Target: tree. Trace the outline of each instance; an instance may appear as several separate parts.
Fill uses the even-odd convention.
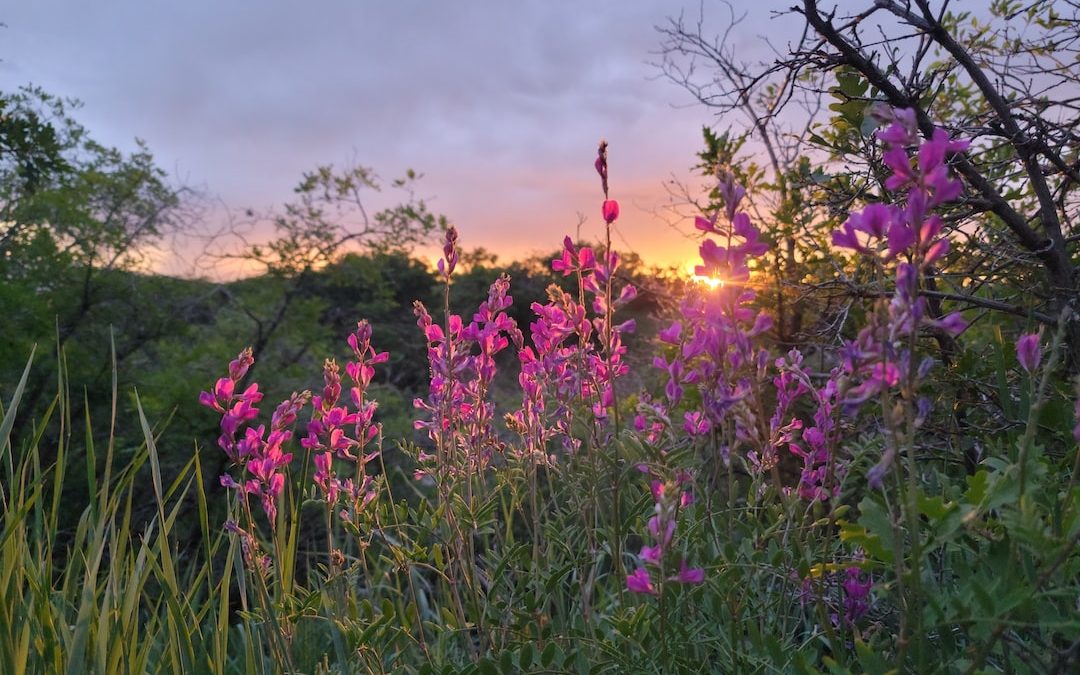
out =
[[[2,197],[3,220],[8,221],[9,210],[22,196],[34,193],[41,184],[52,177],[69,171],[70,167],[63,158],[55,127],[35,110],[25,104],[30,97],[47,98],[42,91],[24,89],[20,94],[10,95],[0,92],[0,174],[4,190]],[[0,251],[4,250],[5,239],[0,241]]]
[[[12,279],[28,273],[34,264],[52,264],[101,271],[138,268],[148,247],[183,224],[178,216],[183,191],[172,187],[144,143],[137,140],[137,150],[130,154],[101,145],[90,138],[87,130],[70,117],[68,109],[79,104],[53,97],[38,89],[27,88],[12,96],[0,95],[0,103],[7,107],[0,130],[0,212],[4,219],[0,236],[0,257],[5,277]]]
[[[238,240],[239,246],[226,254],[207,256],[207,264],[216,264],[224,260],[240,261],[261,271],[266,279],[281,287],[279,299],[261,308],[242,305],[238,307],[252,324],[251,345],[256,361],[303,297],[312,298],[314,272],[339,262],[350,250],[382,253],[407,253],[416,245],[427,241],[434,232],[447,227],[446,217],[431,212],[423,199],[416,197],[415,185],[421,176],[411,170],[402,178],[391,181],[392,188],[405,192],[406,198],[397,205],[370,213],[365,203],[367,193],[382,191],[382,182],[370,168],[354,166],[339,170],[327,165],[304,174],[295,191],[297,199],[285,207],[284,212],[260,218],[249,210],[249,222],[222,235]],[[264,244],[253,240],[265,230],[268,223],[277,235]]]
[[[881,103],[897,109],[912,109],[921,132],[928,137],[936,126],[974,140],[971,150],[953,161],[953,168],[966,182],[967,195],[947,216],[954,251],[947,262],[924,280],[929,298],[1053,325],[1067,309],[1066,341],[1073,370],[1080,368],[1080,293],[1077,254],[1077,187],[1080,183],[1078,72],[1074,65],[1080,49],[1080,5],[1075,0],[1019,2],[993,1],[986,17],[950,11],[951,2],[876,0],[842,14],[813,0],[805,0],[789,10],[805,19],[805,32],[771,63],[735,67],[731,52],[705,34],[700,23],[694,28],[677,19],[664,33],[670,38],[663,51],[671,63],[685,63],[685,55],[711,66],[705,76],[693,68],[670,70],[707,105],[720,101],[705,78],[727,83],[728,100],[746,101],[760,95],[776,103],[751,114],[755,130],[778,123],[790,103],[827,95],[834,99],[829,127],[811,122],[799,151],[828,167],[829,174],[815,176],[816,202],[831,214],[847,213],[853,203],[883,200],[883,175],[872,137]],[[848,276],[841,283],[854,294],[875,294]]]
[[[0,280],[0,308],[8,324],[5,333],[11,336],[0,349],[0,366],[7,374],[23,365],[32,343],[54,339],[58,349],[64,349],[75,335],[85,331],[88,345],[100,355],[99,361],[78,361],[89,372],[100,372],[99,364],[108,363],[108,326],[115,326],[118,357],[129,357],[155,338],[175,331],[184,324],[184,304],[173,306],[161,322],[145,322],[145,313],[134,308],[147,306],[138,272],[145,268],[147,253],[167,235],[184,228],[183,191],[172,186],[142,141],[131,154],[96,143],[68,111],[78,103],[58,99],[36,88],[25,88],[12,95],[0,95],[3,116],[0,125]],[[49,385],[49,364],[40,362],[23,401],[32,409]]]
[[[732,174],[747,189],[748,204],[756,222],[764,224],[764,234],[773,244],[758,269],[757,278],[770,287],[760,294],[770,304],[776,319],[775,334],[779,343],[793,346],[823,338],[813,316],[828,313],[828,299],[821,307],[811,307],[822,296],[805,294],[804,278],[829,278],[832,270],[824,253],[828,236],[829,214],[815,204],[811,194],[821,173],[808,162],[808,138],[821,110],[821,97],[812,92],[795,99],[791,98],[785,73],[777,73],[765,64],[755,65],[743,61],[728,39],[746,17],[736,15],[733,6],[726,2],[728,27],[718,38],[707,34],[703,12],[693,23],[683,14],[656,28],[662,37],[656,67],[671,81],[689,92],[718,118],[718,130],[703,128],[704,148],[698,155],[700,162],[694,168],[709,181],[703,201],[691,187],[677,196],[693,210],[690,217],[720,209],[715,175],[720,171]],[[782,109],[796,103],[800,109],[800,116],[780,116]]]

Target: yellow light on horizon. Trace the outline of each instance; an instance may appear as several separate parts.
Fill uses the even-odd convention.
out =
[[[712,289],[723,287],[724,281],[722,278],[705,276],[693,275],[692,280],[696,283],[706,286]]]
[[[703,276],[695,273],[696,262],[690,262],[687,266],[688,273],[692,282],[713,289],[719,288],[724,286],[724,279],[713,276]]]

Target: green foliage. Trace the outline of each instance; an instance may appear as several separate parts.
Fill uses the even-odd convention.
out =
[[[56,112],[62,112],[64,103],[53,100],[39,90],[26,88],[14,95],[0,94],[0,166],[4,176],[2,182],[6,189],[3,194],[5,209],[21,195],[33,194],[44,183],[57,176],[68,172],[71,168],[62,156],[62,149],[56,129],[44,116],[27,104],[32,99],[44,100]]]
[[[390,184],[408,195],[401,205],[368,215],[361,198],[383,186],[370,169],[321,167],[303,176],[295,202],[271,219],[277,238],[235,254],[263,265],[265,274],[221,284],[140,274],[148,249],[179,223],[183,201],[142,145],[129,154],[96,144],[68,114],[70,105],[35,89],[0,97],[0,306],[11,338],[0,343],[0,382],[10,395],[0,414],[0,672],[424,673],[589,672],[1053,672],[1075,667],[1080,639],[1080,493],[1071,386],[1057,371],[1057,341],[1042,373],[1019,368],[1008,333],[1022,322],[1045,321],[1023,295],[1042,282],[1032,263],[979,272],[982,258],[1014,245],[997,215],[958,209],[945,214],[956,233],[973,222],[982,236],[965,237],[933,275],[943,298],[1008,310],[1019,321],[977,321],[960,344],[936,343],[945,365],[930,383],[938,408],[904,441],[881,489],[866,487],[866,473],[901,437],[891,407],[844,420],[837,451],[848,466],[834,499],[807,502],[797,494],[789,456],[768,476],[722,458],[718,429],[703,438],[677,432],[664,443],[628,428],[640,398],[619,391],[620,428],[600,438],[581,409],[569,432],[583,447],[547,462],[514,447],[512,423],[498,428],[502,451],[487,472],[416,481],[417,446],[411,400],[426,393],[431,378],[409,303],[441,304],[437,275],[409,252],[447,224],[411,192],[416,173]],[[746,158],[748,134],[705,129],[699,171],[731,170],[755,193],[772,252],[754,271],[761,305],[777,316],[776,345],[806,347],[848,335],[868,314],[853,297],[883,293],[882,278],[859,261],[835,260],[827,234],[857,204],[885,199],[873,104],[886,96],[849,62],[821,73],[829,120],[808,128],[808,146],[760,165]],[[215,439],[221,430],[194,398],[241,344],[256,345],[258,381],[270,399],[321,386],[310,377],[360,317],[371,321],[379,348],[392,352],[367,394],[379,400],[381,458],[340,477],[371,478],[378,498],[342,518],[312,484],[312,459],[298,447],[275,524],[246,510],[219,484],[227,459],[191,439]],[[701,585],[673,583],[671,569],[654,570],[656,596],[628,592],[627,573],[641,565],[654,506],[649,482],[679,470],[695,475],[695,501],[680,507],[676,554],[705,568]],[[573,278],[552,278],[545,256],[504,266],[480,249],[462,254],[450,309],[467,315],[485,298],[491,278],[508,269],[516,299],[510,315],[524,328],[551,285],[572,290]],[[940,54],[912,100],[933,118],[961,128],[992,113],[951,56]],[[977,169],[1021,213],[1039,208],[1031,183],[1015,178],[1019,147],[991,140],[978,144]],[[941,15],[943,26],[984,59],[1018,47],[967,15]],[[991,13],[1056,32],[1070,26],[1049,3],[993,2]],[[644,336],[626,342],[640,354],[660,323],[664,292],[679,298],[674,282],[628,305]],[[521,402],[512,360],[503,355],[491,395],[501,414]],[[870,583],[866,613],[848,619],[846,580]],[[646,355],[631,363],[643,389],[657,388]],[[742,102],[775,114],[780,89]],[[634,281],[652,275],[631,259],[620,274]],[[56,358],[26,356],[51,337]],[[814,356],[821,377],[834,358],[822,347]],[[705,213],[721,205],[714,190],[703,197]],[[1026,53],[1058,53],[1052,43]],[[847,298],[822,291],[840,284]]]

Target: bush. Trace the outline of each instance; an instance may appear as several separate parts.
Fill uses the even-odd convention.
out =
[[[458,254],[457,232],[449,228],[439,269],[446,288],[439,322],[421,302],[414,307],[430,370],[427,396],[416,399],[418,440],[387,449],[371,380],[388,357],[364,320],[348,338],[352,360],[324,362],[322,388],[291,394],[259,425],[262,390],[249,379],[252,353],[245,349],[199,401],[220,415],[229,516],[222,530],[210,522],[199,449],[171,485],[163,484],[153,431],[136,400],[144,443],[115,474],[111,441],[100,481],[93,442],[86,445],[88,492],[94,496],[74,534],[60,530],[55,517],[72,453],[63,434],[55,465],[42,468],[36,444],[16,458],[8,436],[26,377],[16,390],[0,435],[5,453],[1,654],[7,672],[70,670],[256,672],[772,672],[1062,672],[1075,665],[1080,634],[1076,603],[1080,588],[1078,456],[1080,404],[1069,410],[1058,374],[1063,333],[1021,335],[1014,350],[995,343],[999,396],[1027,418],[967,439],[980,451],[974,461],[952,450],[954,383],[987,366],[961,360],[947,372],[932,358],[930,336],[962,334],[968,324],[959,313],[930,316],[923,293],[926,269],[950,247],[933,209],[960,193],[945,161],[966,146],[940,132],[919,140],[907,112],[897,111],[881,137],[896,203],[866,205],[832,235],[835,247],[850,249],[888,291],[866,306],[863,325],[837,349],[817,355],[817,369],[796,349],[777,357],[769,348],[770,320],[759,304],[751,262],[769,246],[739,205],[745,193],[728,174],[719,177],[720,210],[696,220],[705,235],[698,274],[718,281],[688,290],[673,321],[656,335],[653,386],[632,391],[621,310],[637,293],[618,276],[619,257],[608,244],[596,250],[567,241],[551,267],[576,283],[569,292],[553,284],[525,333],[510,316],[510,278],[500,275],[471,319],[449,311]],[[201,540],[197,555],[181,555],[172,534],[179,503],[196,502]],[[519,393],[513,401],[497,400],[492,383],[508,349],[517,357]],[[154,513],[143,526],[132,522],[131,486],[144,479],[153,482]],[[604,188],[603,216],[609,227],[618,217],[618,203],[609,199],[604,145],[596,162]],[[66,430],[68,401],[61,393],[53,410]],[[62,548],[65,565],[50,564]]]

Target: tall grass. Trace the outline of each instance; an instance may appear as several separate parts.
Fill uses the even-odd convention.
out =
[[[32,355],[3,413],[0,440],[4,483],[0,486],[0,673],[36,673],[267,672],[272,670],[263,658],[252,658],[244,664],[229,656],[231,632],[242,642],[251,642],[255,636],[231,629],[230,589],[236,550],[217,525],[210,525],[198,450],[168,483],[164,483],[155,441],[157,432],[148,421],[134,392],[144,441],[136,448],[117,447],[117,387],[114,367],[111,412],[107,435],[99,436],[88,413],[80,420],[71,419],[72,401],[63,363],[56,384],[56,393],[26,442],[16,445],[10,436],[33,361]],[[201,538],[193,548],[200,556],[179,552],[174,531],[176,520],[194,501]],[[73,511],[64,501],[73,481],[84,480],[90,499],[74,522],[63,522],[62,513]],[[137,502],[148,479],[153,485],[152,517],[143,519],[144,505]],[[253,644],[240,654],[262,654]],[[73,471],[81,462],[86,467],[83,476]]]

